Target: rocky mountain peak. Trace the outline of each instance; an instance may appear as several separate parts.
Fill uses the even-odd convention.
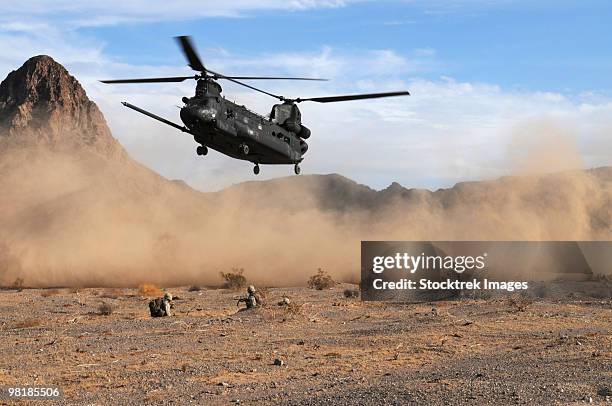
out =
[[[0,85],[0,139],[2,145],[39,146],[64,149],[69,148],[87,148],[107,157],[121,157],[125,154],[122,148],[112,136],[104,118],[97,106],[87,96],[85,91],[76,79],[60,64],[47,55],[39,55],[29,59],[18,69],[10,73]]]

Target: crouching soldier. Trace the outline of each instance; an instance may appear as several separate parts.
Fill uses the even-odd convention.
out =
[[[170,293],[166,292],[162,298],[158,298],[153,300],[149,302],[149,306],[151,317],[157,317],[172,316],[171,309],[174,307],[173,302],[173,298]]]
[[[254,286],[250,285],[247,289],[247,297],[238,299],[238,304],[242,302],[246,304],[246,309],[251,309],[262,305],[263,304],[261,295],[256,290]]]

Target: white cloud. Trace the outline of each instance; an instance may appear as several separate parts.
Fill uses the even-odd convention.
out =
[[[8,24],[16,24],[14,28],[21,26],[27,26],[42,20],[60,21],[65,28],[73,28],[87,26],[112,25],[129,22],[145,22],[196,19],[206,17],[240,17],[252,12],[270,10],[298,11],[319,8],[331,8],[342,7],[357,0],[261,0],[257,1],[247,0],[217,1],[207,0],[179,0],[175,1],[157,0],[104,0],[79,1],[67,0],[55,0],[51,2],[43,0],[24,0],[17,2],[0,2],[0,20]]]

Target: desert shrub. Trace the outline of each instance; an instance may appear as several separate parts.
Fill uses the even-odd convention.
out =
[[[319,290],[328,289],[334,286],[336,283],[329,274],[320,268],[318,268],[317,274],[310,277],[308,281],[308,288]]]
[[[360,293],[359,289],[350,288],[346,288],[343,293],[345,298],[358,298]]]
[[[103,302],[99,305],[98,310],[98,314],[107,316],[112,314],[114,309],[113,310],[113,306],[109,303],[105,302]]]
[[[41,292],[41,296],[43,297],[47,297],[54,296],[59,294],[59,290],[57,289],[46,289]]]
[[[23,279],[18,277],[19,278],[16,278],[12,285],[12,288],[18,290],[20,293],[23,289],[24,285],[24,281]]]
[[[188,288],[189,293],[190,292],[197,292],[201,291],[201,288],[200,287],[196,285],[193,285]]]
[[[154,284],[146,283],[145,284],[139,285],[138,290],[139,295],[143,297],[147,297],[160,296],[162,295],[162,292],[158,286]]]
[[[225,280],[223,287],[227,289],[238,290],[246,287],[247,283],[247,278],[243,275],[244,271],[243,267],[239,269],[233,267],[231,272],[223,273],[225,272],[220,272],[221,277]]]

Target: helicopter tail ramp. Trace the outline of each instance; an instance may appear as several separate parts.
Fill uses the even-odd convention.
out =
[[[175,123],[156,115],[138,107],[127,102],[122,102],[123,105],[129,108],[138,112],[154,119],[175,128],[181,131],[194,135],[188,128]]]

